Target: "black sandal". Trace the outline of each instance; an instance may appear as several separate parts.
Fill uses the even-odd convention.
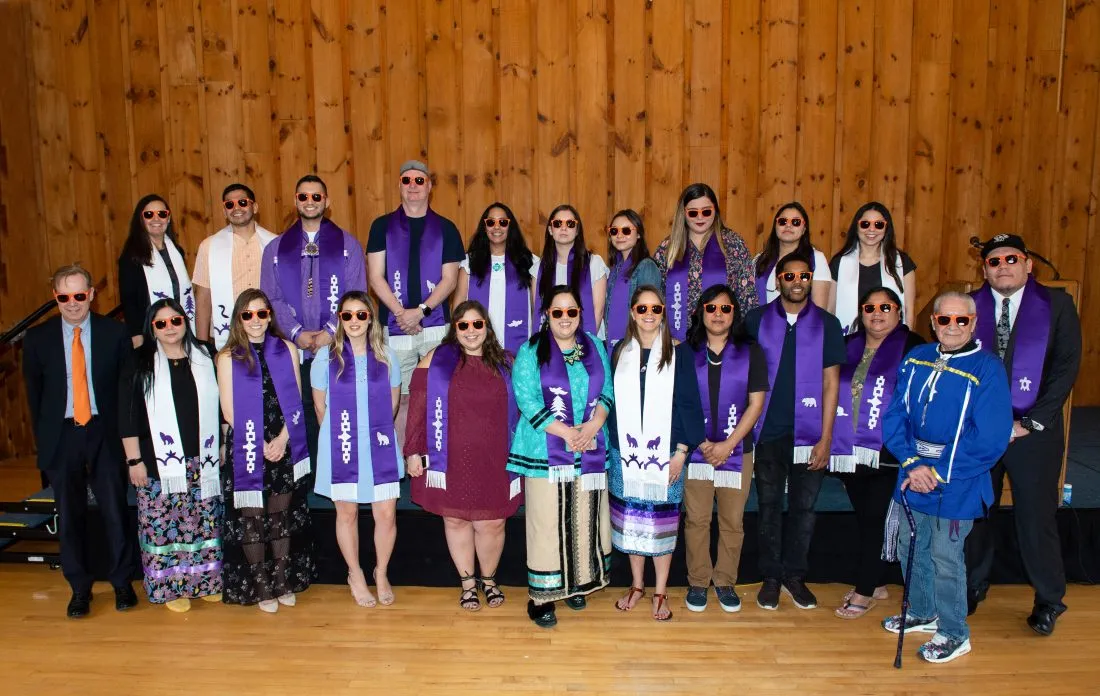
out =
[[[505,595],[499,588],[495,581],[495,575],[481,577],[477,582],[485,596],[486,602],[489,608],[496,608],[505,602]]]
[[[459,601],[460,606],[466,611],[475,612],[480,610],[481,606],[477,590],[477,579],[472,575],[460,576],[460,582],[470,581],[474,581],[475,585],[471,588],[462,590]]]

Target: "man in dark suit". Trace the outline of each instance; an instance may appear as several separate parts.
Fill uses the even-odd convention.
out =
[[[53,290],[61,316],[29,329],[24,340],[23,372],[38,449],[38,466],[49,477],[58,507],[62,570],[73,591],[66,613],[74,619],[89,614],[94,579],[86,556],[87,488],[90,483],[105,525],[110,557],[109,579],[115,590],[116,609],[121,611],[137,605],[137,597],[130,583],[135,566],[126,495],[127,473],[117,425],[119,378],[132,352],[131,341],[121,324],[90,312],[94,291],[89,273],[78,265],[61,267],[53,276]]]
[[[1008,375],[1014,418],[1012,439],[1007,451],[991,472],[995,498],[994,509],[999,503],[1005,473],[1011,482],[1017,535],[1023,563],[1035,591],[1034,608],[1026,623],[1039,635],[1051,635],[1058,616],[1067,609],[1063,601],[1066,585],[1056,516],[1059,500],[1058,482],[1065,448],[1063,409],[1079,370],[1082,348],[1080,322],[1071,297],[1064,291],[1039,285],[1031,275],[1032,263],[1022,237],[1000,233],[982,247],[983,271],[987,283],[974,293],[978,315],[977,326],[985,348],[1001,357]],[[968,601],[970,614],[986,595],[994,551],[988,520],[975,526],[967,541]]]

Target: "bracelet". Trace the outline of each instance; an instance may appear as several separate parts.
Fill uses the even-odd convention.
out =
[[[133,467],[143,463],[143,459],[139,457],[138,458],[128,459],[127,462],[128,466],[132,468]]]

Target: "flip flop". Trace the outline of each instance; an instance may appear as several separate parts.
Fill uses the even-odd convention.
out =
[[[889,599],[889,592],[884,586],[875,589],[872,596],[875,601],[883,601]],[[855,589],[851,588],[843,595],[842,600],[844,602],[848,602],[855,593]]]
[[[833,613],[839,618],[849,620],[857,619],[862,617],[876,605],[876,602],[873,598],[868,605],[855,604],[849,601],[845,601],[844,605],[836,609]]]

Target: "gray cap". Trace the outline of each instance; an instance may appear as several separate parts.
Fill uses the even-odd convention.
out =
[[[401,165],[399,173],[403,174],[408,171],[413,170],[419,171],[427,175],[431,175],[426,164],[418,160],[408,160]]]

